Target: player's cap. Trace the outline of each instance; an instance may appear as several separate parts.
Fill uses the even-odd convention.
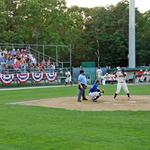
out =
[[[84,73],[84,70],[80,70],[80,74]]]

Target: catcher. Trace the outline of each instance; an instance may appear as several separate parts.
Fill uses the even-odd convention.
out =
[[[95,80],[97,81],[92,85],[91,89],[90,87],[89,95],[93,101],[93,102],[97,102],[97,100],[104,92],[104,90],[100,90],[98,86],[100,84],[99,80]]]

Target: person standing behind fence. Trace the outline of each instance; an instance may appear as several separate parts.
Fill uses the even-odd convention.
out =
[[[143,73],[144,73],[142,69],[141,68],[138,72],[137,70],[136,79],[136,83],[142,82],[143,80]]]
[[[97,80],[99,80],[100,85],[102,82],[102,71],[100,67],[98,67],[98,69],[96,71],[96,76]]]
[[[66,77],[65,81],[65,85],[70,84],[72,85],[71,77],[71,73],[69,69],[65,72]]]
[[[78,97],[77,101],[80,102],[81,102],[81,97],[84,98],[82,100],[88,100],[85,96],[85,90],[87,86],[87,80],[85,75],[84,70],[80,70],[80,75],[78,77],[78,86],[79,90]]]
[[[146,82],[149,82],[150,78],[150,70],[149,72],[147,68],[144,72],[144,78]]]
[[[124,91],[127,95],[128,97],[128,100],[130,100],[130,95],[126,82],[126,78],[127,74],[124,69],[125,68],[120,69],[118,66],[117,70],[118,71],[114,73],[116,77],[118,83],[117,84],[117,89],[114,95],[114,99],[116,99],[117,95],[121,92],[120,91],[122,87]]]

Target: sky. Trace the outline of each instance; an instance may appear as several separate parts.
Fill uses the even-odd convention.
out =
[[[66,0],[68,8],[69,7],[73,5],[75,5],[83,7],[91,7],[100,6],[104,6],[104,7],[108,5],[115,5],[122,0]],[[137,7],[140,12],[144,12],[148,10],[150,10],[150,0],[135,0],[135,3],[136,9]]]

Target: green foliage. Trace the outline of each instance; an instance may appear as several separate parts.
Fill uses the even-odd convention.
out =
[[[150,39],[150,11],[149,11],[145,12],[145,13],[141,15],[139,12],[137,15],[137,63],[143,65],[150,64],[149,57],[150,59],[150,44],[148,40],[146,39]]]
[[[119,65],[123,66],[127,66],[127,62],[128,46],[127,42],[128,32],[128,3],[119,2],[115,7],[111,6],[106,9],[107,8],[96,8],[92,11],[91,12],[91,20],[92,21],[88,22],[88,25],[86,29],[87,38],[89,42],[88,49],[89,49],[89,53],[94,57],[96,48],[99,52],[100,64],[102,66],[115,66]],[[99,49],[98,47],[99,44]],[[93,47],[92,49],[90,48]]]
[[[129,20],[128,22],[129,3],[127,0],[123,0],[115,6],[89,8],[85,8],[74,6],[70,8],[66,7],[66,0],[0,0],[0,43],[17,43],[52,44],[72,44],[72,50],[73,66],[79,66],[81,61],[95,61],[102,66],[118,66],[116,65],[127,66],[128,64],[128,28]],[[149,61],[150,53],[150,46],[149,42],[150,36],[150,10],[142,14],[136,9],[136,31],[137,38],[136,42],[137,56],[137,65],[146,65],[150,64],[150,59]],[[60,54],[64,60],[68,57],[68,53],[62,50]],[[50,50],[46,50],[45,52],[50,55]]]

